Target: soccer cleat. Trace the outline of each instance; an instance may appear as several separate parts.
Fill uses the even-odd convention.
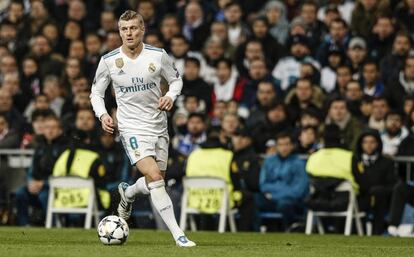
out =
[[[189,239],[185,236],[180,236],[176,241],[176,245],[180,247],[195,247],[196,245],[193,241],[187,240]]]
[[[118,191],[120,195],[120,201],[117,209],[119,217],[123,218],[126,222],[128,220],[131,215],[132,209],[132,202],[128,200],[125,194],[125,190],[130,186],[127,183],[123,182],[121,182],[118,186]]]

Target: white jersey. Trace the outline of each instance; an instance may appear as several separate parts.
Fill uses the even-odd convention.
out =
[[[91,92],[91,101],[95,114],[99,118],[107,112],[104,102],[105,91],[110,83],[112,82],[118,107],[117,111],[118,129],[121,134],[130,133],[138,135],[158,135],[167,134],[167,116],[165,112],[160,112],[158,108],[159,99],[162,95],[160,86],[161,76],[165,78],[169,85],[169,91],[165,94],[175,100],[180,93],[182,88],[182,80],[179,73],[165,50],[144,44],[143,49],[136,59],[131,59],[123,53],[122,49],[118,48],[103,56],[100,61],[96,72]]]

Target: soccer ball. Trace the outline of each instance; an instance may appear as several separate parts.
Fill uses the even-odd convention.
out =
[[[129,229],[128,225],[125,220],[120,217],[113,215],[105,217],[101,220],[98,226],[97,233],[98,231],[98,236],[101,242],[106,245],[120,245],[126,242],[129,234]]]

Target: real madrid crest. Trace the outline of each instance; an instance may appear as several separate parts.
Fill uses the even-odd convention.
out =
[[[155,73],[156,68],[154,64],[155,63],[150,63],[148,68],[149,72],[153,73],[154,71]]]
[[[124,65],[123,59],[121,58],[117,58],[115,61],[116,67],[117,67],[121,69]]]

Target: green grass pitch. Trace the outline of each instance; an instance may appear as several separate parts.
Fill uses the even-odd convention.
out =
[[[246,256],[250,257],[259,256],[328,256],[332,257],[341,256],[394,256],[398,257],[409,256],[414,256],[414,239],[389,238],[381,237],[359,237],[355,236],[347,237],[336,235],[326,235],[322,236],[316,235],[308,236],[301,234],[280,234],[272,233],[264,234],[252,233],[220,234],[212,232],[203,232],[189,233],[189,237],[198,243],[197,248],[183,249],[176,247],[171,239],[170,234],[166,232],[158,232],[146,230],[131,230],[127,244],[120,246],[105,246],[100,243],[95,230],[71,229],[57,229],[0,227],[0,256],[7,257],[21,256],[26,257],[84,257],[119,257],[129,257],[164,256],[168,257],[181,256],[202,256],[239,257]]]

